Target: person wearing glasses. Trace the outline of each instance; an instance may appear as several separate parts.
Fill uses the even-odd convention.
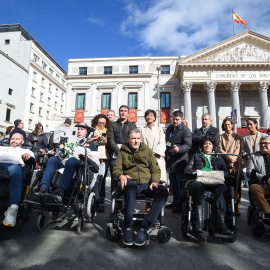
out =
[[[254,118],[248,118],[246,121],[247,127],[250,133],[244,136],[243,137],[243,160],[244,158],[243,166],[243,170],[245,178],[243,182],[243,187],[247,188],[248,186],[248,180],[246,173],[246,167],[251,154],[257,151],[259,151],[259,143],[260,139],[264,136],[264,134],[258,131],[258,123],[256,119]]]
[[[269,222],[267,223],[270,224],[270,206],[267,201],[265,197],[266,195],[270,195],[270,188],[269,190],[270,182],[270,140],[269,136],[262,136],[259,141],[259,151],[254,152],[250,157],[248,161],[247,170],[246,172],[248,177],[250,177],[249,186],[250,191],[254,199],[262,211],[265,215],[265,219]]]
[[[99,172],[95,174],[94,173],[94,178],[90,186],[90,190],[93,186],[93,189],[95,193],[97,202],[97,206],[96,211],[101,213],[104,212],[104,207],[100,205],[100,193],[105,172],[105,169],[109,159],[109,157],[107,149],[107,129],[109,124],[109,120],[107,116],[103,114],[98,114],[93,118],[91,126],[96,129],[95,130],[94,132],[90,133],[89,137],[90,145],[90,149],[93,151],[98,151],[99,158],[100,162]]]

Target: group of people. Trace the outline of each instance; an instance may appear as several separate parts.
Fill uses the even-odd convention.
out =
[[[231,153],[242,156],[245,160],[243,166],[246,170],[240,176],[240,180],[247,180],[252,170],[256,170],[258,182],[251,183],[251,193],[270,220],[270,208],[263,199],[264,195],[269,193],[269,185],[267,193],[263,188],[270,183],[270,142],[269,138],[258,131],[258,125],[256,119],[250,118],[247,121],[248,134],[243,137],[234,132],[234,124],[230,118],[225,118],[222,124],[222,129],[224,133],[220,135],[218,129],[211,125],[211,116],[205,113],[202,117],[202,127],[197,129],[192,132],[183,120],[183,113],[179,110],[173,111],[172,122],[167,128],[165,134],[162,128],[155,126],[156,112],[150,109],[145,112],[146,125],[138,130],[135,123],[128,121],[129,108],[123,104],[119,109],[119,117],[115,122],[115,112],[110,110],[105,114],[98,114],[93,118],[91,127],[84,123],[77,124],[77,143],[85,145],[88,149],[89,157],[95,160],[99,166],[99,172],[95,174],[90,188],[94,190],[97,200],[97,212],[104,212],[105,182],[109,169],[112,177],[118,180],[125,197],[125,214],[123,234],[123,240],[126,245],[144,245],[146,238],[146,233],[150,225],[155,223],[162,207],[165,203],[169,194],[165,184],[169,183],[171,192],[173,196],[173,202],[165,207],[172,208],[173,213],[180,213],[183,200],[181,193],[181,183],[186,177],[197,178],[201,172],[223,171],[226,183],[235,184],[240,161],[236,156],[225,155],[219,156],[211,155],[212,152],[221,153]],[[54,156],[49,159],[38,189],[33,195],[32,199],[38,202],[62,202],[62,198],[70,185],[72,177],[76,169],[77,158],[76,154],[63,161],[58,159],[57,152],[54,152]],[[228,191],[228,186],[223,183],[209,186],[203,182],[195,181],[190,184],[190,189],[194,205],[194,230],[199,233],[203,231],[204,214],[204,190],[211,190],[215,195],[220,233],[226,234],[230,232],[226,225],[225,220]],[[132,217],[137,193],[143,193],[155,199],[149,210],[145,218],[135,235],[133,230]],[[44,135],[42,125],[38,124],[33,132],[26,137],[39,149],[43,149],[45,153],[54,150],[55,144]],[[11,148],[20,148],[26,138],[21,121],[10,134],[10,142]],[[15,213],[20,200],[18,195],[15,201],[10,195],[9,207],[3,224],[7,226],[15,226],[16,220]],[[61,168],[65,168],[60,184],[54,193],[49,192],[50,183],[56,170]],[[20,159],[11,163],[23,166],[22,159],[29,158],[35,154],[23,151],[20,155]],[[241,185],[239,185],[237,193],[236,214],[240,216]],[[10,164],[0,153],[0,166],[9,170]],[[64,124],[69,127],[72,121],[67,118]]]

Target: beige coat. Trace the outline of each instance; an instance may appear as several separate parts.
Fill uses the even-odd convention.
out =
[[[107,148],[104,144],[100,144],[98,147],[98,149],[99,159],[103,159],[101,160],[107,159],[109,158],[109,154],[108,153]],[[100,135],[100,134],[96,129],[94,135],[94,136],[96,135]],[[93,134],[93,132],[91,132],[88,138],[92,138],[91,137]]]
[[[153,126],[154,127],[146,126],[142,128],[141,129],[141,141],[147,145],[154,153],[154,154],[158,154],[161,158],[156,158],[161,171],[161,179],[159,179],[167,182],[167,176],[165,158],[166,143],[165,139],[165,135],[163,129],[159,127]]]

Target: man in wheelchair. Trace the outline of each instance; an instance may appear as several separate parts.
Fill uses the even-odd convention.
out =
[[[27,149],[20,148],[24,142],[23,135],[23,131],[19,129],[11,136],[10,142],[10,147],[6,147],[0,146],[0,169],[8,171],[10,179],[9,186],[9,197],[8,208],[5,214],[5,218],[3,221],[3,225],[9,227],[13,227],[16,225],[16,221],[19,205],[21,202],[21,198],[23,191],[23,171],[24,161],[28,161],[31,157],[35,158],[33,152]]]
[[[200,182],[198,177],[201,172],[219,171],[223,171],[225,179],[231,178],[233,176],[230,176],[224,161],[221,157],[209,155],[213,150],[213,144],[212,139],[206,138],[203,143],[203,151],[200,153],[195,153],[191,158],[186,166],[185,173],[192,178],[197,178],[197,180],[190,183],[189,187],[190,193],[192,197],[193,202],[194,220],[194,230],[197,234],[203,232],[204,223],[204,219],[205,191],[211,191],[215,196],[215,201],[218,212],[217,221],[218,219],[219,230],[221,234],[230,234],[230,230],[228,230],[225,219],[229,189],[225,183],[221,181],[217,181],[217,183],[213,183],[210,185],[205,182]]]
[[[31,200],[38,203],[62,203],[62,199],[65,193],[68,189],[71,183],[72,178],[76,170],[78,160],[78,156],[75,151],[74,156],[69,156],[65,157],[65,159],[61,161],[57,155],[50,157],[48,161],[42,178],[39,184],[39,192],[32,193]],[[93,129],[84,123],[79,123],[74,127],[78,127],[77,134],[77,144],[82,144],[89,148],[89,154],[90,152],[90,145],[87,141],[87,137],[92,130]],[[60,169],[64,167],[64,171],[59,185],[53,193],[49,193],[49,187],[56,170]],[[99,165],[98,157],[97,155],[97,160],[94,161]],[[91,154],[91,160],[93,157]]]
[[[160,184],[159,184],[161,173],[157,162],[151,149],[143,143],[141,143],[140,130],[138,129],[133,129],[128,132],[127,142],[123,144],[118,154],[113,171],[113,177],[118,180],[122,191],[124,192],[125,202],[125,211],[123,235],[123,241],[125,245],[134,245],[141,246],[145,244],[147,231],[150,225],[156,223],[159,214],[167,199],[168,193],[167,188]],[[142,193],[149,197],[153,197],[154,199],[153,203],[146,217],[140,225],[135,238],[133,232],[133,213],[136,199],[136,195]]]
[[[247,175],[250,179],[249,184],[249,189],[255,201],[265,215],[265,219],[264,222],[270,224],[270,206],[265,196],[270,194],[270,188],[269,190],[270,182],[270,140],[269,136],[263,136],[259,142],[260,150],[252,154],[248,161],[247,170]]]

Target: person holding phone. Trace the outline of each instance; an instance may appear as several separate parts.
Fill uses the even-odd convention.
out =
[[[109,120],[107,116],[103,114],[98,114],[93,118],[91,126],[96,129],[95,132],[92,132],[89,137],[89,141],[91,142],[92,146],[91,145],[91,150],[98,151],[100,162],[99,172],[95,174],[94,173],[94,178],[91,184],[90,188],[94,187],[93,188],[94,193],[95,192],[97,203],[97,207],[96,211],[101,213],[104,212],[104,207],[100,205],[100,193],[103,181],[105,181],[106,177],[104,177],[106,165],[107,165],[109,158],[107,147],[107,130],[109,122]]]

